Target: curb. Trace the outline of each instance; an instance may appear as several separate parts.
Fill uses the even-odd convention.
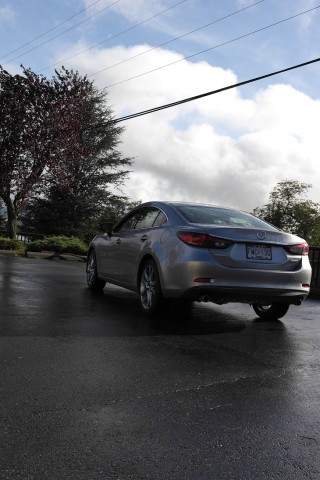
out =
[[[70,253],[64,253],[60,254],[55,252],[50,251],[40,252],[27,252],[22,255],[18,255],[15,251],[11,250],[0,250],[0,256],[11,257],[28,258],[37,259],[54,260],[71,261],[86,262],[88,256],[84,255],[78,255]]]
[[[14,257],[18,256],[14,250],[0,250],[0,256],[13,257]]]
[[[62,260],[86,262],[87,258],[87,256],[68,253],[58,253],[50,251],[46,251],[42,252],[26,252],[26,258],[37,258],[49,260]]]

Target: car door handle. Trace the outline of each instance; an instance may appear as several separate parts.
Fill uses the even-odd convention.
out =
[[[145,241],[149,238],[148,237],[146,234],[144,235],[140,238],[141,241]]]
[[[121,243],[121,239],[118,238],[116,242],[115,241],[116,245],[120,245]]]

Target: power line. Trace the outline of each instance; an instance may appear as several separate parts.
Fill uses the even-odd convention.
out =
[[[174,42],[175,41],[185,37],[193,33],[197,32],[214,24],[224,20],[241,12],[259,4],[266,0],[260,0],[256,2],[224,16],[218,19],[212,21],[193,30],[172,39],[156,46],[148,49],[142,52],[117,63],[104,68],[87,76],[90,77],[102,73],[102,72],[120,65],[126,62],[143,55],[149,52],[157,49]],[[68,59],[73,58],[72,56]]]
[[[254,82],[273,76],[312,64],[320,61],[320,57],[300,64],[298,64],[290,67],[257,77],[224,87],[208,92],[184,99],[167,104],[163,105],[139,112],[121,117],[104,123],[98,124],[91,128],[97,128],[108,125],[117,123],[134,118],[152,113],[169,108],[206,97],[212,95],[219,93]]]
[[[161,44],[155,47],[149,49],[137,55],[128,58],[116,64],[107,67],[99,71],[93,73],[87,76],[90,77],[96,75],[108,69],[112,68],[128,61],[144,54],[151,51],[173,42],[186,36],[196,32],[209,26],[215,23],[217,23],[252,7],[256,5],[265,1],[266,0],[260,0],[252,4],[225,16],[215,20],[200,27],[177,37]],[[136,25],[105,40],[88,48],[77,53],[69,57],[62,59],[55,63],[49,66],[44,68],[39,71],[40,72],[49,68],[56,66],[62,62],[64,62],[76,57],[111,40],[124,33],[152,19],[161,14],[166,12],[169,9],[167,9],[148,19],[141,22]],[[183,2],[179,2],[179,3],[169,8],[171,9]]]
[[[180,0],[179,2],[144,20],[110,37],[109,38],[102,41],[97,44],[91,46],[69,57],[62,59],[55,63],[43,68],[37,72],[41,72],[55,66],[78,56],[97,47],[114,39],[126,33],[159,16],[187,1],[188,0]]]
[[[49,39],[40,44],[25,52],[11,59],[5,63],[3,64],[6,64],[15,60],[39,48],[44,45],[61,36],[89,20],[103,11],[110,8],[121,1],[122,0],[117,0],[100,10],[94,14],[69,28]]]
[[[50,29],[35,37],[31,40],[27,42],[1,57],[0,56],[0,60],[4,59],[5,58],[23,48],[27,46],[37,40],[41,38],[52,31],[58,28],[69,21],[82,13],[101,1],[103,0],[97,0],[91,4],[87,7],[81,10],[75,14],[59,23]]]
[[[183,57],[180,59],[153,69],[134,76],[114,83],[106,86],[105,89],[109,88],[143,76],[173,65],[207,52],[220,47],[234,42],[247,37],[265,30],[283,23],[315,10],[320,8],[320,5],[312,8],[291,16],[271,24],[256,30],[248,33],[214,46],[201,51],[191,55]]]

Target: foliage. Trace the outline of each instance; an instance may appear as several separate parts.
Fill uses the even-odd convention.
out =
[[[52,186],[48,192],[48,196],[43,198],[39,197],[31,200],[30,205],[21,218],[23,230],[41,233],[48,235],[57,235],[76,236],[82,239],[83,241],[88,242],[98,233],[100,224],[107,219],[115,222],[117,218],[134,206],[138,203],[131,203],[123,197],[118,197],[110,194],[105,196],[104,205],[101,200],[102,192],[99,201],[94,192],[92,195],[80,196],[73,195],[66,189],[59,186]]]
[[[128,201],[123,201],[123,199],[118,197],[119,198],[113,198],[112,202],[104,208],[99,219],[99,225],[103,222],[107,222],[115,223],[132,209],[139,205],[141,201],[130,202]]]
[[[28,244],[27,245],[27,250],[32,252],[51,251],[57,253],[68,253],[80,255],[86,255],[88,249],[88,245],[78,238],[73,236],[72,237],[62,236],[51,236],[44,238],[46,239],[37,240]]]
[[[4,205],[0,197],[0,229],[3,229],[5,224],[5,218],[3,214]]]
[[[320,220],[314,228],[311,235],[310,236],[309,241],[310,245],[320,247]]]
[[[86,241],[90,240],[98,230],[100,219],[111,205],[128,205],[128,199],[124,196],[120,197],[110,192],[110,187],[119,186],[128,173],[120,168],[131,163],[131,159],[123,158],[116,149],[122,129],[114,126],[112,122],[111,111],[106,108],[106,97],[105,93],[93,90],[86,100],[87,107],[82,116],[82,140],[87,149],[83,155],[74,155],[71,151],[64,162],[64,169],[57,171],[54,167],[47,172],[41,192],[33,197],[20,217],[23,229],[50,235],[54,234],[75,235]]]
[[[27,208],[30,198],[47,198],[51,188],[60,188],[66,192],[68,198],[83,199],[95,193],[97,201],[101,192],[107,196],[106,185],[120,185],[128,173],[121,167],[130,165],[131,159],[123,158],[116,149],[122,129],[112,123],[112,112],[106,105],[106,97],[104,93],[98,92],[90,81],[76,72],[64,70],[56,71],[56,75],[49,80],[23,67],[23,75],[11,75],[0,66],[0,195],[7,207],[8,215],[8,236],[14,237],[17,219],[20,213]]]
[[[265,220],[282,230],[293,233],[305,239],[311,244],[315,242],[319,242],[320,224],[320,205],[306,198],[305,195],[311,185],[292,180],[285,180],[278,183],[269,196],[269,203],[261,207],[254,208],[253,214]]]
[[[18,255],[22,255],[25,253],[26,247],[22,241],[16,239],[12,239],[1,237],[0,238],[0,250],[6,250],[15,251]]]

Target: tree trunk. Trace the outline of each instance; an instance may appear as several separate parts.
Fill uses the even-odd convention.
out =
[[[8,216],[7,223],[7,237],[13,240],[16,236],[16,225],[17,217],[15,208],[11,198],[5,198],[5,203],[7,207],[7,218]]]

